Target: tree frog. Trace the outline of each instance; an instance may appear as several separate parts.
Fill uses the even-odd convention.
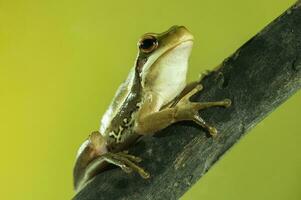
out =
[[[190,84],[186,84],[186,77],[188,66],[188,61],[193,44],[193,35],[183,26],[174,26],[165,32],[159,34],[155,33],[145,33],[138,42],[138,54],[134,66],[131,70],[127,78],[120,86],[111,104],[101,120],[100,130],[93,132],[86,141],[84,141],[78,151],[73,173],[75,190],[78,191],[91,179],[106,168],[109,163],[117,166],[127,173],[136,172],[143,178],[149,178],[151,174],[138,165],[141,160],[141,158],[128,154],[125,150],[135,143],[141,136],[154,133],[176,122],[187,120],[193,121],[205,129],[213,136],[217,134],[217,130],[213,127],[207,124],[199,115],[198,111],[204,109],[215,106],[229,107],[232,102],[228,99],[216,102],[191,102],[190,97],[202,89],[202,85],[196,82]]]

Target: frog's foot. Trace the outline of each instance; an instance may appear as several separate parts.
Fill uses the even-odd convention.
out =
[[[128,152],[123,152],[113,153],[109,152],[100,156],[94,160],[93,161],[92,163],[98,163],[104,161],[117,166],[121,168],[124,172],[129,173],[130,173],[133,171],[137,172],[140,176],[146,179],[150,177],[150,174],[142,168],[135,163],[140,162],[143,160],[141,158],[128,154],[126,153]]]
[[[128,151],[122,151],[124,152],[120,152],[116,153],[116,154],[124,157],[135,163],[138,163],[142,161],[143,160],[139,157],[132,155],[128,154]]]
[[[127,154],[127,152],[122,152],[114,153],[108,152],[101,155],[99,155],[95,158],[86,166],[76,173],[75,188],[78,192],[81,188],[83,188],[86,183],[98,174],[103,171],[103,170],[107,163],[120,167],[124,172],[129,173],[133,172],[134,171],[138,173],[144,178],[149,178],[150,174],[136,164],[136,163],[141,161],[141,158],[131,155]],[[95,138],[99,137],[94,133],[92,139],[96,136]],[[80,165],[77,166],[81,167]]]
[[[192,96],[203,89],[203,85],[199,84],[182,98],[176,105],[177,111],[175,118],[178,120],[184,120],[182,119],[192,120],[204,128],[209,132],[211,136],[217,136],[217,129],[207,124],[204,119],[203,119],[199,116],[198,111],[206,109],[210,107],[214,107],[219,106],[224,107],[228,107],[232,104],[230,99],[224,99],[223,101],[211,102],[192,102],[190,101],[190,97]]]

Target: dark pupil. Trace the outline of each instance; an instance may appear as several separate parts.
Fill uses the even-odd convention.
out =
[[[142,49],[146,49],[146,50],[151,48],[155,43],[156,41],[153,39],[146,39],[142,41],[140,45],[141,50]]]

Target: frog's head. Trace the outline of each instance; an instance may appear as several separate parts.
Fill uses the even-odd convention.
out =
[[[162,104],[165,104],[179,94],[185,86],[186,82],[186,77],[188,65],[188,61],[193,44],[193,35],[183,26],[174,26],[165,32],[159,34],[155,33],[147,33],[142,36],[138,43],[139,50],[137,60],[136,69],[140,75],[142,88],[143,86],[144,91],[150,91],[162,97]]]

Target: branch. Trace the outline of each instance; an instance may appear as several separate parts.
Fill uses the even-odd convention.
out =
[[[240,48],[230,57],[225,60],[218,68],[203,79],[204,90],[193,97],[193,101],[212,101],[230,98],[234,104],[229,108],[211,108],[201,112],[202,116],[219,130],[218,136],[214,138],[210,137],[200,128],[194,124],[189,122],[178,123],[163,130],[158,136],[145,138],[130,149],[130,153],[141,157],[145,160],[140,164],[151,173],[151,178],[147,180],[143,179],[137,174],[127,174],[117,168],[103,172],[94,179],[81,191],[75,196],[73,200],[120,199],[126,200],[163,199],[178,199],[198,180],[202,177],[219,158],[247,132],[293,94],[301,87],[301,0],[299,0],[293,7],[288,10]]]

